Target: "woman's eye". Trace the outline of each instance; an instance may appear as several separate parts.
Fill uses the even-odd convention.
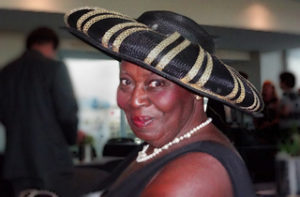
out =
[[[127,79],[120,79],[120,81],[121,85],[122,85],[126,86],[131,84],[131,82]]]
[[[154,80],[149,83],[149,87],[158,87],[163,85],[163,82],[158,80]]]

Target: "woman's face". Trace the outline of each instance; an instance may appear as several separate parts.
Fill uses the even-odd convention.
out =
[[[146,141],[154,146],[161,146],[170,141],[177,136],[181,129],[185,127],[192,113],[193,109],[194,98],[193,94],[172,82],[132,63],[123,61],[120,67],[120,82],[117,93],[117,101],[120,108],[124,110],[129,124],[136,136]]]
[[[263,86],[263,90],[262,93],[264,101],[271,101],[269,100],[273,99],[274,91],[274,87],[271,85],[267,84]]]

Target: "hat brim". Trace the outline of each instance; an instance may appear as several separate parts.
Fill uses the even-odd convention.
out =
[[[96,8],[82,8],[67,14],[65,19],[67,24],[68,31],[85,42],[103,52],[118,61],[123,60],[131,62],[151,71],[195,93],[221,102],[230,106],[249,113],[259,112],[263,108],[262,100],[258,92],[252,84],[241,76],[232,68],[226,65],[214,56],[204,51],[200,46],[189,43],[179,35],[177,39],[167,46],[158,46],[171,36],[169,35],[164,35],[149,28],[144,27],[139,31],[128,36],[119,43],[118,50],[114,49],[114,42],[120,34],[127,30],[121,28],[116,31],[110,31],[115,27],[129,22],[137,25],[131,25],[132,28],[140,28],[140,24],[134,19],[130,19],[126,16],[118,13],[101,9],[97,12]],[[201,65],[197,66],[198,70],[195,70],[195,61],[199,59],[199,48],[203,55]],[[102,40],[106,32],[114,32],[111,36],[105,45]],[[173,49],[184,42],[189,45],[179,52]],[[87,29],[83,30],[83,27],[78,25],[78,20],[82,24],[86,24],[90,21],[94,21]],[[104,14],[115,15],[118,17],[107,17],[107,19],[93,20],[101,15],[102,19]],[[155,57],[151,57],[151,61],[145,61],[154,50],[158,51]],[[158,64],[163,61],[168,63],[162,68],[158,68]],[[192,78],[187,76],[188,73],[194,73]],[[178,52],[173,56],[172,51]],[[166,55],[171,59],[165,59]],[[191,72],[192,68],[195,71]]]

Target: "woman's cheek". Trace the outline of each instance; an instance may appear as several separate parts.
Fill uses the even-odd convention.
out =
[[[152,103],[154,103],[156,107],[157,107],[163,111],[169,111],[173,106],[176,101],[176,95],[172,95],[174,94],[167,92],[169,91],[162,91],[154,94],[151,95],[153,96],[149,96],[153,99],[151,99]]]
[[[183,88],[175,86],[177,88],[171,87],[162,91],[158,91],[154,93],[150,96],[152,103],[153,103],[161,110],[166,112],[178,107],[179,106],[183,106],[187,103],[191,102],[193,97],[192,94],[184,90]]]
[[[129,101],[128,97],[129,98],[127,94],[123,92],[118,88],[117,95],[117,103],[120,108],[123,109],[127,106],[128,106],[128,99]]]

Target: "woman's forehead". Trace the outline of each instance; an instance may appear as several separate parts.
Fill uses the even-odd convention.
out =
[[[138,65],[127,61],[122,61],[120,65],[120,72],[123,73],[127,73],[139,75],[154,75],[160,77],[162,77],[153,72],[141,67],[141,66]]]

